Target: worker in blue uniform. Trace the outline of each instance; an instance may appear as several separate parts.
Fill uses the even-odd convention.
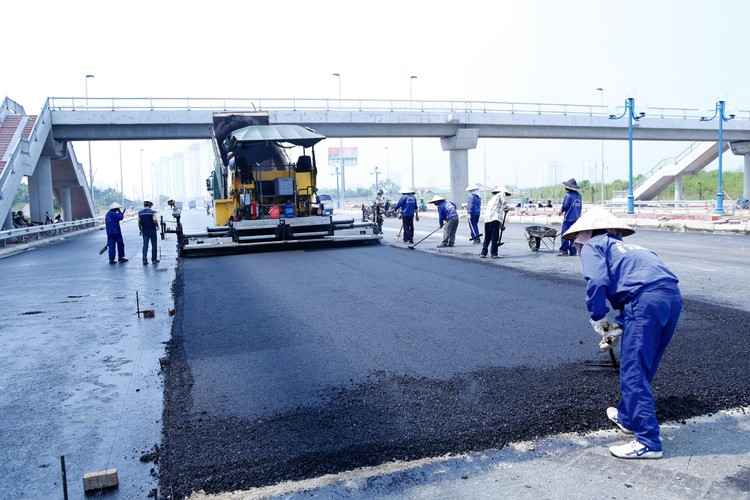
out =
[[[592,326],[603,338],[600,348],[604,351],[621,338],[620,380],[621,400],[616,408],[611,407],[606,410],[607,417],[627,434],[633,434],[635,439],[628,443],[608,448],[613,455],[620,458],[662,458],[662,449],[651,384],[666,348],[674,333],[682,307],[682,301],[677,278],[654,252],[638,245],[624,243],[621,238],[635,231],[603,208],[595,207],[588,211],[562,236],[565,240],[574,242],[580,254],[584,278],[587,283],[587,306]],[[607,302],[620,314],[612,321],[607,319]]]
[[[412,188],[407,188],[402,191],[402,195],[395,206],[391,209],[389,209],[389,212],[394,212],[400,209],[401,213],[403,229],[403,239],[404,243],[409,243],[413,244],[414,228],[414,220],[419,221],[417,200],[414,195],[416,191]]]
[[[109,264],[124,263],[129,260],[125,257],[124,246],[124,242],[121,231],[120,223],[124,218],[124,211],[120,210],[124,207],[115,201],[110,206],[105,218],[105,228],[107,236],[107,244],[108,248]],[[118,261],[115,260],[115,250],[117,250]]]
[[[562,183],[566,190],[566,192],[563,203],[558,215],[564,214],[561,231],[562,235],[577,221],[581,214],[582,206],[582,198],[580,192],[580,188],[574,178],[572,178]],[[556,256],[576,256],[576,249],[572,242],[561,238],[561,244],[560,251]]]
[[[157,252],[157,237],[158,221],[156,213],[152,208],[153,203],[149,201],[143,201],[144,208],[138,212],[138,224],[143,241],[142,252],[143,266],[148,264],[147,258],[148,254],[149,244],[151,245],[151,257],[152,263],[158,263]]]
[[[481,213],[481,199],[479,195],[479,187],[475,184],[471,184],[465,189],[469,194],[466,207],[470,229],[470,241],[474,244],[481,244],[481,235],[479,231],[478,224]]]
[[[446,200],[441,196],[437,195],[429,202],[432,204],[436,204],[439,218],[439,227],[443,227],[443,239],[438,248],[447,247],[453,247],[455,243],[455,237],[458,224],[458,215],[455,203]]]

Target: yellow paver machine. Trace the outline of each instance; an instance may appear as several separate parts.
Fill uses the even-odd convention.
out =
[[[326,137],[309,128],[292,124],[268,125],[265,114],[254,113],[250,114],[214,114],[213,140],[217,166],[207,180],[207,188],[213,198],[216,225],[199,234],[183,234],[178,212],[174,213],[177,223],[176,232],[178,236],[180,255],[186,257],[266,251],[379,243],[382,238],[382,226],[376,222],[355,222],[354,218],[340,215],[322,215],[322,204],[318,201],[316,183],[317,169],[314,146]],[[293,153],[298,153],[296,163],[289,160]]]

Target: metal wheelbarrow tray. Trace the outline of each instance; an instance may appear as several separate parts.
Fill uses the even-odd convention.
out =
[[[555,229],[550,227],[538,225],[534,225],[532,226],[526,226],[525,231],[526,237],[529,247],[534,252],[538,252],[542,243],[549,251],[554,251],[555,247],[555,241],[558,235],[558,231]]]

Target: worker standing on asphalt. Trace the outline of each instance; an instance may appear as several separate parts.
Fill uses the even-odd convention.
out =
[[[453,247],[455,243],[455,236],[458,225],[458,214],[456,210],[456,206],[453,202],[447,201],[442,197],[436,194],[430,203],[436,205],[439,218],[439,227],[443,227],[443,239],[438,248],[449,247]]]
[[[122,206],[118,203],[114,202],[110,206],[105,218],[105,226],[107,237],[109,264],[112,265],[116,264],[117,262],[124,263],[129,260],[125,258],[124,247],[124,242],[121,231],[120,223],[124,218],[124,212],[121,212]],[[115,260],[115,248],[117,251],[118,261]]]
[[[466,207],[470,229],[470,240],[474,244],[481,244],[481,235],[479,232],[478,224],[481,213],[481,199],[479,195],[479,187],[475,184],[471,184],[465,189],[469,194]]]
[[[651,384],[665,350],[674,333],[682,307],[682,301],[677,278],[654,252],[637,245],[623,243],[622,237],[635,233],[631,228],[603,208],[594,207],[583,215],[562,237],[576,246],[580,254],[584,277],[587,283],[587,305],[592,326],[603,338],[600,348],[607,349],[621,337],[620,381],[621,399],[616,408],[612,407],[606,409],[606,416],[626,434],[634,434],[635,439],[628,443],[608,448],[615,457],[630,459],[662,458],[662,449]],[[607,319],[607,302],[620,313],[611,324]]]
[[[143,201],[144,208],[138,212],[138,224],[143,240],[142,252],[143,266],[148,264],[147,256],[148,254],[149,242],[151,245],[151,253],[152,263],[158,263],[157,252],[157,237],[158,221],[156,212],[152,209],[153,203],[149,201]]]
[[[415,191],[413,188],[407,188],[402,191],[402,195],[395,206],[389,211],[394,212],[400,209],[402,218],[403,230],[403,242],[413,244],[414,226],[414,220],[419,221],[417,201],[414,195]]]
[[[580,188],[574,178],[562,183],[566,190],[566,192],[561,209],[557,215],[564,215],[561,231],[562,235],[577,221],[581,214],[582,206],[582,198],[580,192]],[[561,244],[560,251],[556,256],[576,256],[576,249],[572,242],[561,238]]]
[[[505,197],[511,194],[503,185],[492,189],[493,196],[489,201],[486,208],[484,218],[484,240],[480,256],[482,258],[486,258],[489,246],[491,258],[495,259],[499,257],[498,252],[500,233],[500,229],[504,230],[502,223],[504,216],[508,209]]]

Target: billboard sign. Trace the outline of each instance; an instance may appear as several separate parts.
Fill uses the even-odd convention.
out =
[[[328,147],[328,162],[329,166],[341,166],[342,158],[343,155],[343,166],[357,166],[358,151],[358,147],[345,147],[341,148],[337,147]]]

